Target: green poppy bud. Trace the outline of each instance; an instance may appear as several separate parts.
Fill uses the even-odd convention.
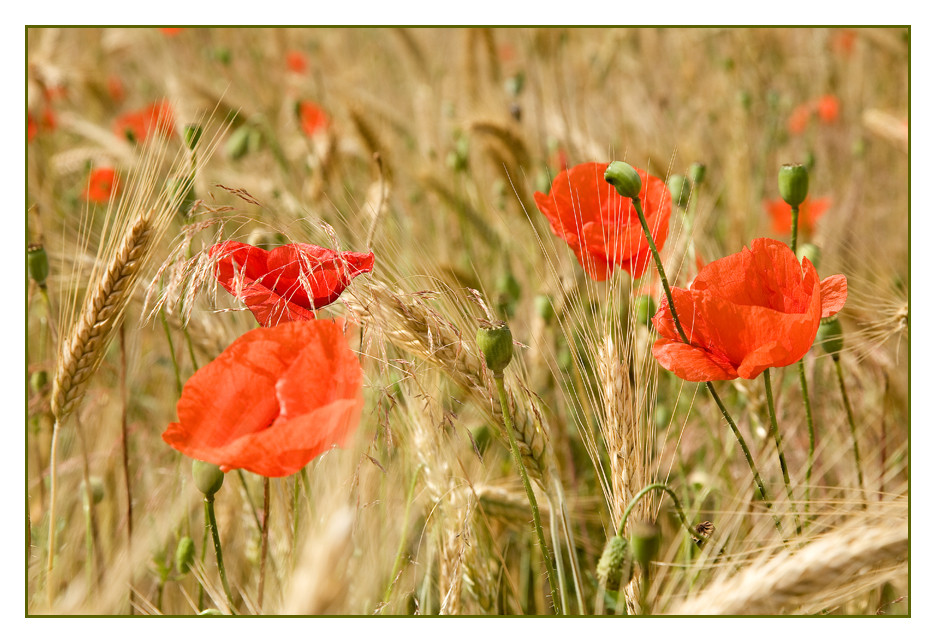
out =
[[[637,324],[642,324],[649,327],[652,325],[651,320],[656,313],[657,309],[654,299],[649,295],[641,295],[635,298],[635,306],[634,311],[635,319]]]
[[[615,589],[630,581],[633,576],[634,564],[627,541],[622,537],[615,535],[607,542],[597,566],[597,577],[610,589]]]
[[[547,324],[555,317],[555,311],[551,299],[548,295],[542,294],[535,298],[534,303],[537,313]]]
[[[633,528],[631,536],[631,548],[634,558],[641,566],[646,571],[649,567],[649,563],[654,560],[659,550],[661,543],[661,536],[659,528],[654,524],[639,522]]]
[[[684,176],[677,174],[672,174],[667,182],[667,186],[672,196],[674,202],[680,207],[685,209],[689,203],[691,188],[689,181]]]
[[[224,479],[224,474],[217,465],[199,460],[193,460],[192,469],[192,474],[197,488],[207,496],[213,496],[222,486]]]
[[[195,544],[192,538],[185,536],[179,540],[175,554],[175,565],[178,573],[184,575],[189,571],[195,558]]]
[[[476,341],[485,359],[486,364],[496,375],[500,375],[512,359],[513,351],[512,335],[505,321],[496,321],[487,327],[483,326],[477,330]]]
[[[706,165],[697,162],[692,164],[689,169],[689,177],[694,184],[700,184],[704,182],[706,174]]]
[[[808,193],[808,186],[809,180],[807,168],[801,164],[786,164],[781,167],[778,177],[779,192],[784,201],[792,207],[798,207],[805,199]]]
[[[244,156],[248,150],[248,140],[253,128],[248,125],[243,125],[232,132],[225,146],[228,157],[234,160],[238,160]]]
[[[836,356],[843,350],[844,346],[842,326],[837,317],[821,321],[816,337],[815,343],[819,346],[828,354]]]
[[[91,500],[95,505],[99,503],[103,500],[105,493],[105,488],[102,479],[96,476],[90,476],[89,479],[91,491]],[[82,481],[80,485],[79,492],[85,506],[87,506],[87,495],[85,481]]]
[[[45,389],[49,381],[48,373],[44,370],[39,370],[32,373],[30,377],[30,387],[35,393],[39,393]]]
[[[812,263],[814,267],[818,268],[819,262],[821,258],[821,252],[818,247],[810,243],[803,243],[798,246],[796,254],[799,261],[802,262],[803,258],[807,258]]]
[[[639,197],[642,182],[640,176],[632,166],[626,163],[618,161],[614,161],[608,165],[604,175],[605,180],[615,188],[619,195],[630,198],[635,198]]]
[[[41,244],[30,244],[27,248],[28,271],[31,278],[40,286],[44,286],[49,273],[49,266],[48,255]]]
[[[184,138],[186,145],[190,150],[194,150],[203,132],[202,127],[195,125],[187,125],[184,129]]]

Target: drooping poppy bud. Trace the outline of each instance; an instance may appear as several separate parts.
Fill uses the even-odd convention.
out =
[[[780,195],[786,203],[795,208],[804,202],[808,193],[808,186],[809,182],[808,171],[804,165],[800,164],[786,164],[781,167],[778,176],[778,183]]]
[[[830,355],[836,356],[844,349],[843,332],[841,324],[837,317],[826,320],[823,320],[819,327],[815,340],[815,344],[821,347],[824,352]]]
[[[689,203],[691,187],[688,180],[684,176],[677,174],[672,174],[667,182],[667,186],[671,193],[673,199],[678,206],[685,209]]]
[[[195,544],[192,538],[185,536],[179,540],[175,554],[175,565],[178,573],[184,575],[189,571],[195,558]]]
[[[476,341],[485,359],[487,365],[496,375],[501,375],[512,359],[513,351],[512,334],[506,322],[496,321],[486,327],[479,328],[476,335]]]
[[[626,163],[618,161],[614,161],[608,165],[604,175],[605,180],[614,187],[620,196],[633,199],[639,197],[641,188],[641,178],[634,167]]]
[[[28,267],[29,276],[40,286],[44,286],[49,273],[49,266],[48,255],[41,244],[30,244],[27,249]]]
[[[197,488],[208,497],[213,496],[222,487],[224,479],[224,474],[218,465],[195,459],[192,465],[192,474]]]
[[[615,534],[607,543],[602,554],[597,566],[597,577],[604,582],[606,587],[610,589],[615,589],[630,581],[633,576],[634,568],[634,563],[627,540]]]

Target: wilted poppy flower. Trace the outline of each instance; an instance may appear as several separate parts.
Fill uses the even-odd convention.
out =
[[[267,251],[261,248],[233,241],[226,241],[212,247],[209,252],[217,260],[216,271],[217,279],[226,290],[244,303],[262,326],[274,326],[284,322],[315,319],[314,311],[335,301],[355,276],[372,271],[374,263],[374,253],[340,252],[309,244],[289,244]]]
[[[343,446],[358,424],[363,403],[361,395],[362,373],[358,360],[349,347],[339,324],[331,320],[315,320],[255,329],[240,337],[217,358],[200,369],[185,384],[177,406],[178,422],[171,423],[162,436],[165,442],[187,456],[218,465],[222,470],[243,469],[267,477],[279,477],[294,474],[314,458],[336,446]]]
[[[311,101],[302,101],[297,104],[297,112],[303,132],[308,136],[312,136],[318,131],[328,126],[328,118],[326,114],[319,105]]]
[[[828,123],[834,122],[838,119],[839,111],[839,100],[833,95],[824,95],[817,100],[816,105],[816,111],[821,121]]]
[[[291,71],[300,74],[305,73],[308,68],[308,59],[302,51],[292,50],[286,53],[286,60],[287,68]]]
[[[117,177],[116,170],[111,167],[100,167],[92,170],[88,180],[88,186],[82,193],[82,198],[87,201],[97,203],[107,203],[117,192],[119,188],[119,183]]]
[[[125,114],[118,118],[114,125],[114,130],[117,135],[125,137],[135,142],[142,143],[154,132],[170,135],[174,127],[172,111],[166,100],[155,102],[140,110]]]
[[[827,211],[831,204],[831,198],[807,199],[800,205],[798,219],[798,231],[808,235],[812,233],[820,217]],[[792,229],[792,220],[791,207],[782,198],[764,202],[764,206],[772,218],[773,227],[774,231],[780,234],[789,234]]]
[[[846,278],[842,275],[835,275],[820,281],[815,266],[806,258],[799,264],[791,249],[782,242],[762,238],[753,240],[750,248],[707,264],[699,273],[689,289],[673,288],[672,292],[679,320],[690,341],[684,344],[675,326],[668,304],[662,302],[652,321],[660,336],[653,346],[653,354],[663,367],[685,380],[697,382],[741,378],[753,379],[770,367],[788,366],[801,359],[813,344],[821,319],[837,313],[844,305],[847,295]]]
[[[588,275],[597,282],[610,278],[615,264],[635,277],[641,276],[648,266],[651,254],[638,217],[630,199],[619,195],[604,179],[607,163],[584,163],[561,172],[553,181],[549,195],[538,192],[533,195],[538,208],[547,218],[554,234],[568,243]],[[670,193],[663,181],[638,169],[641,180],[641,203],[657,249],[662,249],[668,234],[668,227],[672,204]]]

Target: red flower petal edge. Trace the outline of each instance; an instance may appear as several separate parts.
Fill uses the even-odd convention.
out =
[[[170,424],[162,436],[166,443],[190,457],[216,464],[224,471],[242,469],[268,477],[280,477],[296,473],[315,457],[336,446],[343,446],[358,424],[363,403],[361,394],[362,372],[357,358],[348,346],[339,320],[314,320],[255,329],[238,338],[217,358],[197,371],[185,385],[177,407],[179,421]]]

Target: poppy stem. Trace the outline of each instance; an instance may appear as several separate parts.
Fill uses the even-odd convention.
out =
[[[222,551],[217,527],[217,523],[214,508],[214,494],[204,496],[205,507],[206,527],[211,534],[218,567],[223,589],[228,602],[228,606],[232,614],[236,614],[233,597],[229,586],[223,561]]]
[[[688,521],[682,507],[680,500],[671,488],[665,484],[661,483],[653,483],[645,487],[635,494],[623,512],[616,535],[623,538],[626,524],[630,514],[639,500],[650,492],[658,489],[665,492],[672,498],[676,510],[682,524],[686,529],[695,543],[700,547],[707,538],[698,532]]]
[[[809,522],[809,507],[811,484],[811,479],[814,460],[815,446],[815,436],[812,412],[808,391],[806,376],[805,364],[802,358],[798,363],[800,386],[806,414],[806,418],[809,438],[809,444],[806,475],[805,482],[805,503],[804,512],[807,526]]]
[[[393,568],[391,573],[389,582],[384,594],[383,600],[377,611],[379,614],[389,602],[392,592],[394,586],[403,564],[403,556],[408,535],[408,529],[410,513],[415,490],[423,465],[419,464],[413,474],[409,488],[402,523],[401,535]]]
[[[165,331],[169,348],[170,355],[173,368],[178,395],[181,397],[183,386],[179,368],[174,349],[174,345],[169,326],[164,310],[160,309],[160,315],[161,321]]]
[[[261,546],[260,573],[258,585],[258,610],[262,613],[266,564],[268,552],[269,519],[270,505],[270,477],[264,477],[263,515],[261,534]]]
[[[791,206],[791,214],[792,218],[791,227],[792,232],[791,239],[791,248],[795,255],[797,247],[798,231],[799,206]]]
[[[861,460],[859,452],[858,438],[856,426],[854,419],[850,402],[847,393],[839,354],[832,355],[835,366],[837,377],[850,428],[853,445],[853,449],[858,479],[859,486],[862,496],[862,509],[866,508],[866,501]]]
[[[547,549],[537,502],[514,435],[514,429],[503,379],[503,371],[493,373],[512,455],[525,489],[531,508],[532,516],[537,537],[546,568],[551,592],[554,610],[559,614],[560,596],[551,558]]]
[[[779,431],[775,408],[769,369],[763,370],[763,375],[772,435],[773,435],[777,448],[780,465],[796,527],[796,532],[798,536],[802,533],[802,529],[796,509],[790,478],[786,461],[782,446],[782,439]]]
[[[645,217],[639,198],[633,198],[632,202],[637,213],[654,260],[666,295],[667,301],[674,323],[679,334],[684,343],[691,344],[680,323],[670,289],[660,257]],[[707,387],[723,416],[729,424],[745,455],[762,499],[772,514],[772,505],[768,498],[765,487],[749,449],[737,426],[717,394],[712,382],[706,382]],[[783,532],[779,519],[774,515],[774,522],[782,537]]]

